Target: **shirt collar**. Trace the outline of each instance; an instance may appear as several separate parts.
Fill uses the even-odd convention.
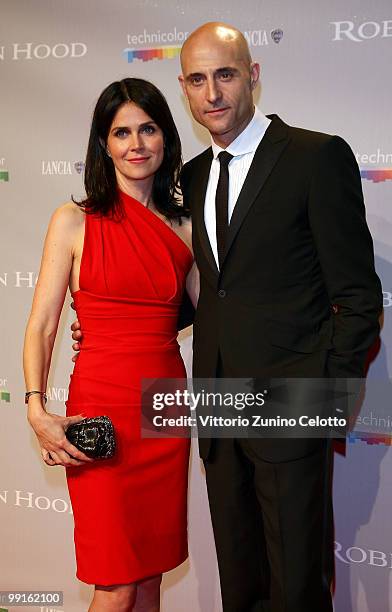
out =
[[[271,120],[269,119],[255,105],[255,112],[250,122],[246,127],[229,146],[225,149],[222,148],[213,141],[212,142],[212,150],[214,159],[216,159],[219,153],[224,150],[234,156],[238,156],[254,152],[259,144]]]

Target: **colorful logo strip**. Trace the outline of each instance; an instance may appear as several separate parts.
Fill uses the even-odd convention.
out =
[[[8,182],[9,180],[9,172],[4,170],[0,170],[0,182]]]
[[[360,172],[362,180],[363,179],[369,180],[375,183],[382,182],[388,180],[392,180],[392,168],[387,169],[382,169],[364,170],[362,168]]]
[[[350,443],[363,442],[369,445],[377,445],[392,446],[392,437],[378,434],[373,434],[362,432],[351,432],[347,438]]]
[[[172,59],[176,57],[180,54],[181,46],[164,46],[147,49],[136,49],[126,48],[123,52],[126,57],[128,63],[131,63],[135,60],[140,60],[144,62],[153,60],[154,59],[162,60],[165,59]]]
[[[0,401],[4,401],[8,403],[10,402],[10,393],[7,391],[0,391]]]

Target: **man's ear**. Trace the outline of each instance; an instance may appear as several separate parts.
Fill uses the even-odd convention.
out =
[[[178,76],[178,80],[180,84],[184,95],[187,97],[187,94],[185,84],[185,80],[183,74],[181,74]]]
[[[260,75],[260,66],[257,62],[252,62],[250,67],[251,83],[251,87],[253,91],[256,87],[258,83]]]

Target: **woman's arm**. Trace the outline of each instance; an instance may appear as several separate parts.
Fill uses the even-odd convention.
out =
[[[35,390],[44,391],[46,387],[52,353],[60,316],[69,282],[78,237],[84,223],[83,212],[70,202],[56,210],[51,219],[45,241],[39,275],[25,337],[23,360],[26,386],[28,391]],[[90,459],[69,443],[65,436],[65,430],[72,423],[80,421],[83,417],[79,416],[66,418],[46,412],[41,396],[33,395],[29,397],[28,410],[28,419],[36,434],[40,444],[42,456],[48,464],[79,465]]]

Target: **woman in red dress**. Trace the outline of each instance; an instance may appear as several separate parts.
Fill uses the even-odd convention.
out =
[[[102,92],[95,109],[91,128],[85,171],[86,200],[79,204],[70,201],[56,210],[51,220],[45,242],[40,272],[25,338],[24,362],[27,391],[41,391],[28,396],[28,419],[37,436],[45,464],[65,466],[75,523],[74,533],[78,579],[96,586],[89,612],[158,611],[161,574],[181,564],[187,557],[186,507],[189,439],[147,439],[140,436],[140,391],[142,378],[182,378],[186,376],[177,341],[177,321],[185,287],[196,300],[197,272],[193,263],[190,222],[184,210],[177,202],[177,181],[181,165],[181,148],[178,134],[165,99],[156,87],[142,79],[125,79],[111,84]],[[68,285],[83,331],[81,350],[71,377],[66,417],[45,412],[44,394],[58,323]],[[66,427],[84,418],[107,414],[112,420],[116,434],[116,453],[112,459],[92,461],[65,438]]]

